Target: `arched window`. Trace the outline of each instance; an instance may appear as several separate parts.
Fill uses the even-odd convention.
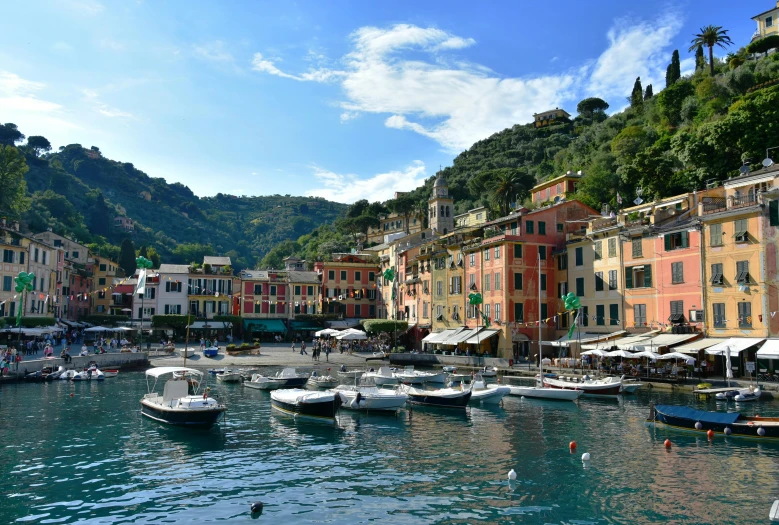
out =
[[[446,206],[446,217],[449,217],[450,215],[450,207],[448,206]]]
[[[444,227],[443,232],[444,235],[447,234],[447,228],[445,228]]]
[[[442,217],[445,217],[445,208],[442,204],[441,207],[441,211],[440,209]]]

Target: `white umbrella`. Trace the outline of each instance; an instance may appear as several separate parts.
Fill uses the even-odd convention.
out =
[[[89,328],[85,329],[85,332],[103,332],[110,331],[110,329],[105,327],[99,326]]]
[[[616,351],[607,352],[605,355],[609,357],[615,357],[626,358],[630,359],[635,357],[634,353],[626,351],[627,350],[614,350]]]
[[[318,331],[313,334],[317,337],[320,337],[328,335],[336,335],[342,333],[338,330],[330,328],[327,328],[322,330]]]
[[[733,379],[733,374],[731,368],[731,355],[730,346],[726,346],[725,352],[726,362],[726,377],[728,380]]]
[[[357,332],[343,333],[340,335],[336,336],[337,339],[342,340],[363,340],[367,339],[367,335],[364,332],[356,331]]]
[[[609,352],[606,351],[601,349],[595,349],[593,350],[589,350],[581,353],[581,355],[591,355],[600,357],[604,357],[608,355]]]
[[[648,350],[646,350],[639,352],[635,353],[633,357],[636,358],[646,358],[650,359],[655,360],[659,359],[661,357],[660,354],[655,353]]]
[[[658,357],[657,359],[665,360],[666,359],[683,359],[685,360],[689,359],[689,355],[678,352],[670,352],[672,353],[665,354]]]

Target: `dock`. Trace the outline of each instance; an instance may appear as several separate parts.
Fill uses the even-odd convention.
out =
[[[697,389],[693,389],[693,393],[696,397],[708,399],[715,395],[719,393],[723,393],[740,390],[743,387],[735,386],[737,387],[713,388]]]

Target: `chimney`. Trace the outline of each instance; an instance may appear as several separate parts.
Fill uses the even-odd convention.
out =
[[[14,231],[19,232],[19,222],[17,221],[13,221],[11,224],[11,229]]]

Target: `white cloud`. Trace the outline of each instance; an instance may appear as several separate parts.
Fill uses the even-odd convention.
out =
[[[616,20],[615,26],[629,29],[612,29],[608,34],[609,47],[594,62],[557,74],[512,78],[506,78],[481,65],[458,60],[447,60],[447,53],[474,45],[475,41],[439,29],[400,24],[387,28],[363,27],[351,34],[352,50],[341,61],[345,66],[340,70],[328,68],[310,69],[304,74],[293,74],[282,70],[271,60],[258,53],[254,55],[253,70],[296,81],[339,82],[345,95],[341,103],[341,122],[347,122],[362,113],[388,114],[384,124],[389,128],[409,130],[430,138],[454,153],[468,148],[475,142],[516,123],[531,121],[534,112],[574,103],[584,96],[599,96],[611,102],[614,107],[630,93],[636,76],[642,76],[642,84],[661,83],[668,60],[670,40],[680,30],[679,18],[668,15],[653,22],[627,24]]]
[[[134,115],[130,113],[110,106],[101,100],[97,91],[89,89],[82,89],[82,93],[87,103],[97,112],[104,116],[111,118],[135,119]]]
[[[395,191],[410,191],[424,183],[426,176],[425,166],[422,161],[416,160],[404,169],[375,175],[366,179],[362,179],[353,174],[338,174],[318,166],[311,166],[315,177],[324,187],[306,192],[306,196],[318,196],[333,201],[345,203],[352,203],[361,199],[367,199],[371,201],[384,201],[393,198]]]
[[[234,62],[234,57],[226,48],[224,42],[217,40],[210,42],[192,46],[193,51],[196,56],[202,59],[214,62],[230,63]]]
[[[588,79],[586,89],[588,94],[599,97],[611,102],[614,107],[629,94],[637,77],[641,77],[642,85],[655,84],[657,93],[664,84],[665,72],[671,57],[667,50],[673,36],[677,34],[681,27],[681,22],[678,17],[667,15],[653,22],[633,23],[624,20],[615,22],[617,26],[627,28],[618,30],[613,28],[608,32],[609,47],[600,56],[594,65]]]
[[[680,73],[682,77],[693,74],[695,71],[695,57],[689,57],[680,61]]]

